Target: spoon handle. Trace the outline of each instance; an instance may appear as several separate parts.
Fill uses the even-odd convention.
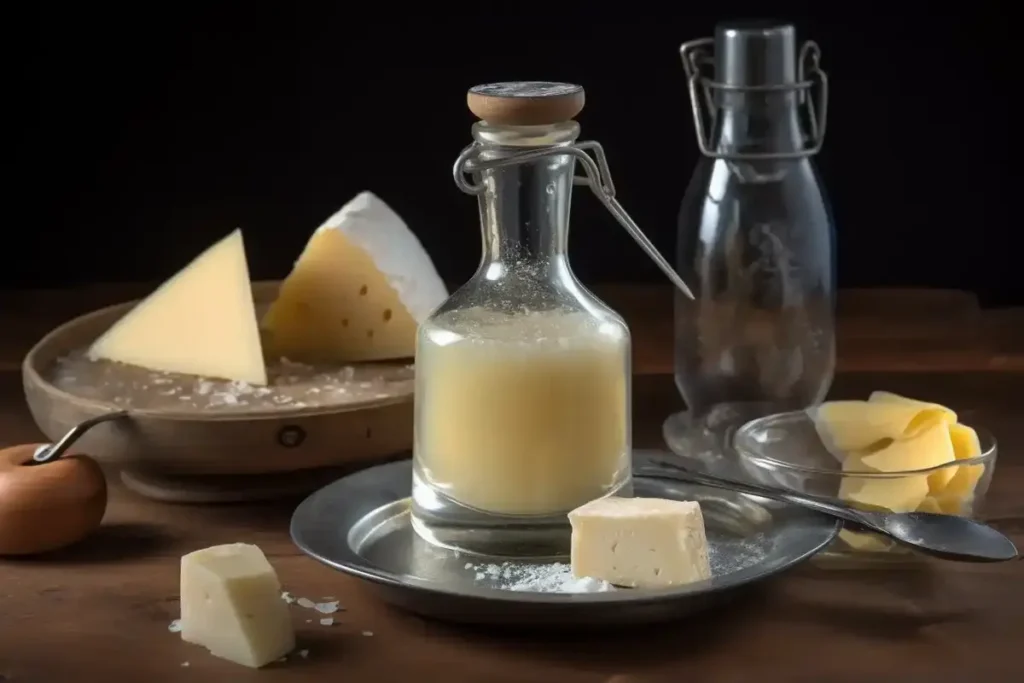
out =
[[[809,508],[831,516],[863,526],[887,535],[885,530],[871,520],[863,513],[850,507],[819,497],[745,483],[691,471],[667,458],[658,458],[649,464],[636,468],[635,474],[647,477],[669,479],[752,495]]]

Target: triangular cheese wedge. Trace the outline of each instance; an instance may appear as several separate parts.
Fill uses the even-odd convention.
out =
[[[236,230],[205,251],[131,310],[93,343],[88,352],[89,358],[111,360],[163,372],[172,372],[265,385],[267,378],[241,230]]]
[[[384,360],[414,357],[417,326],[449,296],[428,254],[401,218],[373,193],[363,191],[317,229],[281,287],[279,296],[262,320],[268,347],[268,356],[312,363],[341,363]]]

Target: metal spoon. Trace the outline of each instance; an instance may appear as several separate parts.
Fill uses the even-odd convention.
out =
[[[805,507],[888,537],[922,552],[942,559],[979,562],[996,562],[1013,560],[1018,557],[1018,551],[1010,539],[991,527],[964,517],[920,512],[901,513],[860,511],[833,499],[744,483],[690,471],[673,461],[666,458],[636,469],[634,473],[639,476],[668,479],[738,492]]]

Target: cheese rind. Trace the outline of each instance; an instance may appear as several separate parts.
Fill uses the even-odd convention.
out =
[[[125,363],[161,372],[172,372],[265,385],[267,377],[241,230],[236,230],[210,247],[128,312],[92,344],[87,353],[88,357]]]
[[[187,554],[181,558],[180,588],[181,616],[181,636],[184,641],[204,646],[215,656],[246,666],[259,668],[284,656],[295,647],[294,631],[287,603],[281,599],[281,585],[274,570],[261,550],[255,545],[238,543],[210,547]]]
[[[394,211],[370,192],[360,193],[315,231],[262,321],[270,354],[304,362],[342,363],[414,357],[417,326],[449,295],[423,245]]]
[[[712,577],[705,527],[700,505],[696,502],[645,498],[626,498],[608,497],[589,502],[568,514],[572,526],[571,563],[573,574],[580,578],[586,577],[603,580],[618,586],[642,588],[663,588],[707,580]]]

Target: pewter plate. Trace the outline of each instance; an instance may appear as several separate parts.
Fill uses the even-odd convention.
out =
[[[421,615],[451,621],[489,625],[600,626],[650,623],[680,618],[732,594],[737,589],[777,574],[812,556],[835,539],[841,523],[818,513],[754,497],[679,482],[641,477],[634,478],[634,495],[700,501],[705,522],[713,574],[711,580],[665,590],[616,589],[608,592],[567,593],[509,590],[510,580],[539,564],[455,552],[434,546],[421,539],[410,526],[409,495],[413,471],[409,460],[375,466],[338,480],[308,497],[296,509],[291,522],[292,541],[304,552],[328,566],[368,582],[386,602]],[[651,464],[665,455],[650,451],[634,452],[634,466]]]

